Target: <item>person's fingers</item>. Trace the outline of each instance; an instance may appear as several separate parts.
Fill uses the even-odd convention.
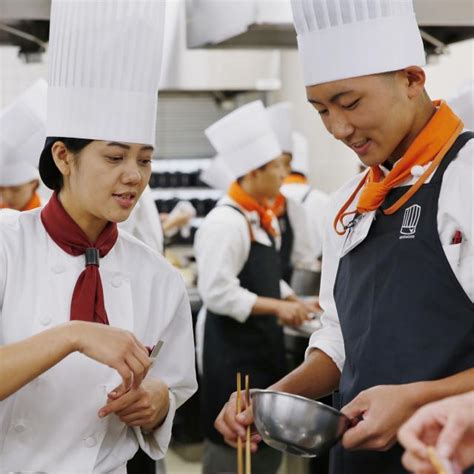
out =
[[[132,333],[131,333],[133,337],[135,342],[139,348],[140,349],[139,353],[144,355],[145,360],[141,361],[145,364],[143,365],[146,365],[146,360],[150,359],[149,358],[149,354],[148,350],[144,344],[136,338],[136,336]]]
[[[122,362],[118,364],[117,364],[115,368],[121,376],[123,383],[122,382],[123,388],[123,393],[124,393],[129,390],[132,384],[133,379],[133,375],[130,369],[126,363]]]
[[[227,444],[235,449],[237,449],[237,443],[235,440],[223,438],[226,443]],[[254,442],[251,442],[251,452],[254,453],[258,451],[258,444]]]
[[[342,440],[342,444],[345,449],[360,449],[365,443],[371,439],[371,435],[367,429],[366,424],[362,421],[353,427],[348,429],[344,434]]]
[[[227,407],[223,415],[223,420],[226,426],[237,436],[244,437],[246,432],[246,428],[247,424],[252,424],[250,423],[245,423],[246,418],[245,415],[246,411],[242,412],[239,416],[237,413],[235,404],[227,406]],[[244,421],[242,421],[241,416],[244,415]]]
[[[142,421],[145,420],[145,423],[150,421],[153,415],[153,410],[149,409],[150,410],[145,410],[138,412],[122,416],[117,414],[122,422],[126,423],[127,424],[144,422]]]
[[[424,428],[423,420],[414,417],[411,420],[401,427],[398,433],[398,438],[402,446],[412,453],[421,458],[425,458],[426,454],[426,450],[427,446],[425,444],[420,438]]]
[[[110,414],[110,413],[114,413],[124,409],[130,405],[136,402],[140,395],[137,391],[129,391],[120,398],[109,402],[99,410],[99,417],[104,417]]]
[[[418,474],[437,474],[434,468],[430,462],[426,460],[421,459],[412,452],[406,451],[402,457],[402,462],[404,467],[411,472]]]
[[[126,426],[135,427],[139,427],[147,424],[151,421],[147,418],[141,418],[143,419],[138,419],[134,421],[128,423],[124,422],[128,425]]]
[[[139,399],[134,403],[130,405],[122,410],[116,412],[117,415],[121,416],[125,416],[142,411],[148,410],[152,408],[149,402],[142,400],[144,399]]]
[[[461,415],[453,415],[449,417],[445,426],[440,433],[436,446],[437,451],[439,455],[445,458],[451,458],[455,452],[457,447],[460,443],[468,427],[468,425],[465,417]]]
[[[107,394],[108,399],[112,400],[120,398],[120,397],[128,391],[126,387],[125,387],[123,383],[122,383],[116,387],[111,391]]]
[[[147,370],[146,368],[134,354],[129,354],[126,359],[126,362],[132,371],[133,375],[132,388],[137,389],[140,385],[142,381],[146,374]]]

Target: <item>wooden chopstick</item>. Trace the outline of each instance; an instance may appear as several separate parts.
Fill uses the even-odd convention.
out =
[[[435,469],[437,473],[438,474],[448,474],[442,462],[439,458],[434,448],[432,447],[428,447],[427,452],[430,461],[432,465]]]
[[[239,435],[237,442],[237,474],[243,474],[243,451],[242,440]],[[238,372],[236,377],[237,391],[237,414],[240,414],[242,410],[241,395],[241,374],[242,373]]]
[[[245,457],[246,465],[245,474],[251,474],[251,426],[248,424],[246,434],[246,442]],[[245,375],[245,385],[246,405],[247,409],[250,405],[250,388],[249,375]]]

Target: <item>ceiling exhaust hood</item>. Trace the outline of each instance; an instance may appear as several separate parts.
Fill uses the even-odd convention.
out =
[[[249,0],[245,1],[225,0],[187,0],[187,18],[188,48],[240,48],[244,47],[257,48],[296,48],[296,38],[293,25],[290,0]],[[427,54],[441,54],[448,44],[474,37],[474,8],[472,0],[414,0],[418,22],[421,28]]]

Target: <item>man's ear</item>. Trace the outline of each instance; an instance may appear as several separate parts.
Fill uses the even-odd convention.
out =
[[[404,77],[407,95],[408,99],[415,99],[422,95],[425,91],[426,77],[425,71],[421,67],[417,66],[412,66],[407,68],[406,68],[401,71]]]

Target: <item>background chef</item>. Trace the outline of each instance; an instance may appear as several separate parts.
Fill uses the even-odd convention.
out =
[[[0,208],[9,208],[21,211],[33,209],[41,205],[42,200],[38,191],[40,186],[40,179],[38,171],[38,158],[43,146],[46,135],[45,125],[46,119],[47,84],[44,80],[40,79],[25,91],[9,106],[0,112],[0,128],[2,132],[0,136]]]
[[[263,104],[257,100],[232,112],[206,130],[207,137],[237,181],[231,184],[226,195],[205,219],[198,231],[195,242],[195,251],[199,274],[198,287],[206,309],[204,328],[203,357],[203,370],[201,385],[202,414],[206,439],[203,466],[204,473],[225,472],[235,468],[235,451],[226,446],[222,437],[213,427],[215,417],[235,387],[235,376],[238,371],[249,375],[253,387],[264,387],[281,377],[286,372],[282,324],[299,325],[309,318],[310,309],[298,301],[284,301],[294,295],[282,278],[278,249],[281,244],[278,221],[266,204],[268,200],[277,196],[285,174],[279,143],[270,125]],[[282,454],[269,448],[265,448],[251,460],[256,472],[276,472]]]

